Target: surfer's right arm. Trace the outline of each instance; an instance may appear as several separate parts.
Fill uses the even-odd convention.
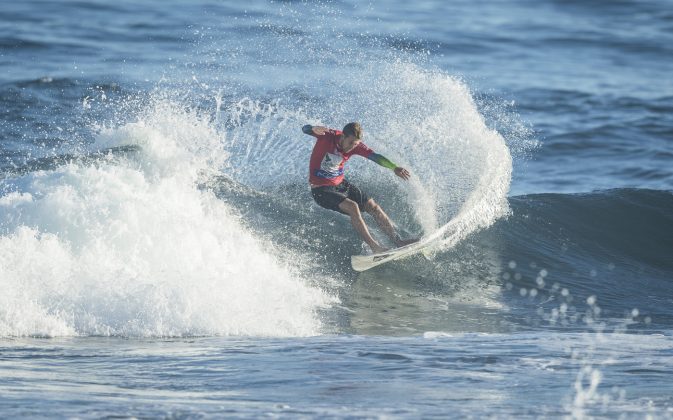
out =
[[[320,126],[316,126],[308,125],[309,124],[302,126],[302,132],[309,135],[315,136],[319,136],[324,135],[328,130],[329,132],[329,128]]]

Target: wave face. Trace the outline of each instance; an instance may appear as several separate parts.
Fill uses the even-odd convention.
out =
[[[430,260],[418,256],[363,273],[344,302],[351,310],[349,325],[355,332],[404,335],[429,331],[462,332],[501,332],[536,329],[635,331],[668,331],[673,325],[673,312],[671,308],[673,260],[673,243],[670,234],[673,223],[673,193],[653,190],[620,189],[584,194],[537,194],[509,198],[511,214],[495,223],[491,228],[472,235],[452,248],[439,252]]]
[[[616,189],[598,192],[579,194],[538,194],[512,198],[510,202],[517,211],[535,219],[529,224],[511,226],[523,238],[533,235],[546,243],[555,242],[564,249],[574,248],[607,265],[622,262],[626,265],[641,265],[659,269],[670,269],[673,265],[670,253],[673,248],[673,238],[670,234],[670,229],[673,225],[673,194],[667,191],[634,189]],[[540,225],[554,226],[550,229],[543,230]]]
[[[547,306],[579,307],[594,306],[600,308],[595,315],[605,318],[637,319],[643,327],[643,322],[668,328],[673,324],[673,313],[670,306],[673,287],[670,275],[673,270],[673,194],[665,191],[632,189],[618,189],[584,194],[540,194],[517,197],[510,199],[514,215],[489,234],[503,237],[504,247],[501,254],[508,272],[508,279],[516,293],[522,289],[537,290],[542,296],[555,298]],[[551,319],[547,313],[547,321],[567,322],[567,319]],[[575,298],[562,294],[563,288]],[[507,266],[511,260],[515,263],[513,269]]]
[[[106,154],[93,161],[78,161],[4,180],[0,209],[0,336],[118,335],[123,336],[247,335],[300,336],[318,334],[322,324],[316,312],[334,299],[296,274],[276,246],[253,237],[228,205],[197,185],[221,166],[226,158],[220,137],[207,120],[168,102],[157,102],[133,123],[99,131],[93,149],[108,149],[123,145],[137,145],[137,153]]]

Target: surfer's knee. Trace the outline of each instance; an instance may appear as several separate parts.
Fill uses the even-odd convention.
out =
[[[365,210],[369,213],[375,213],[380,211],[381,209],[379,205],[371,198],[369,198],[367,202],[365,204]]]
[[[356,202],[350,199],[345,199],[339,204],[339,208],[343,211],[349,215],[356,215],[360,213],[359,208]]]

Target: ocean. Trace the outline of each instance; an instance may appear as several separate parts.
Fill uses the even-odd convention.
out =
[[[27,1],[3,3],[0,14],[0,411],[2,418],[522,418],[673,418],[673,21],[673,4],[667,0],[626,1],[277,1]],[[313,139],[300,131],[304,123],[339,128],[352,120],[363,124],[365,144],[412,172],[408,183],[368,160],[355,157],[347,163],[347,178],[375,198],[392,218],[403,237],[422,237],[452,222],[453,230],[424,253],[359,273],[352,270],[349,257],[364,250],[347,217],[315,205],[306,180]],[[387,241],[370,218],[365,218],[377,239]]]

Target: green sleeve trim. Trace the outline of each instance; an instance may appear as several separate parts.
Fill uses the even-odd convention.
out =
[[[397,166],[397,165],[382,155],[375,153],[371,153],[367,158],[373,161],[379,165],[384,167],[390,169],[394,170]]]

